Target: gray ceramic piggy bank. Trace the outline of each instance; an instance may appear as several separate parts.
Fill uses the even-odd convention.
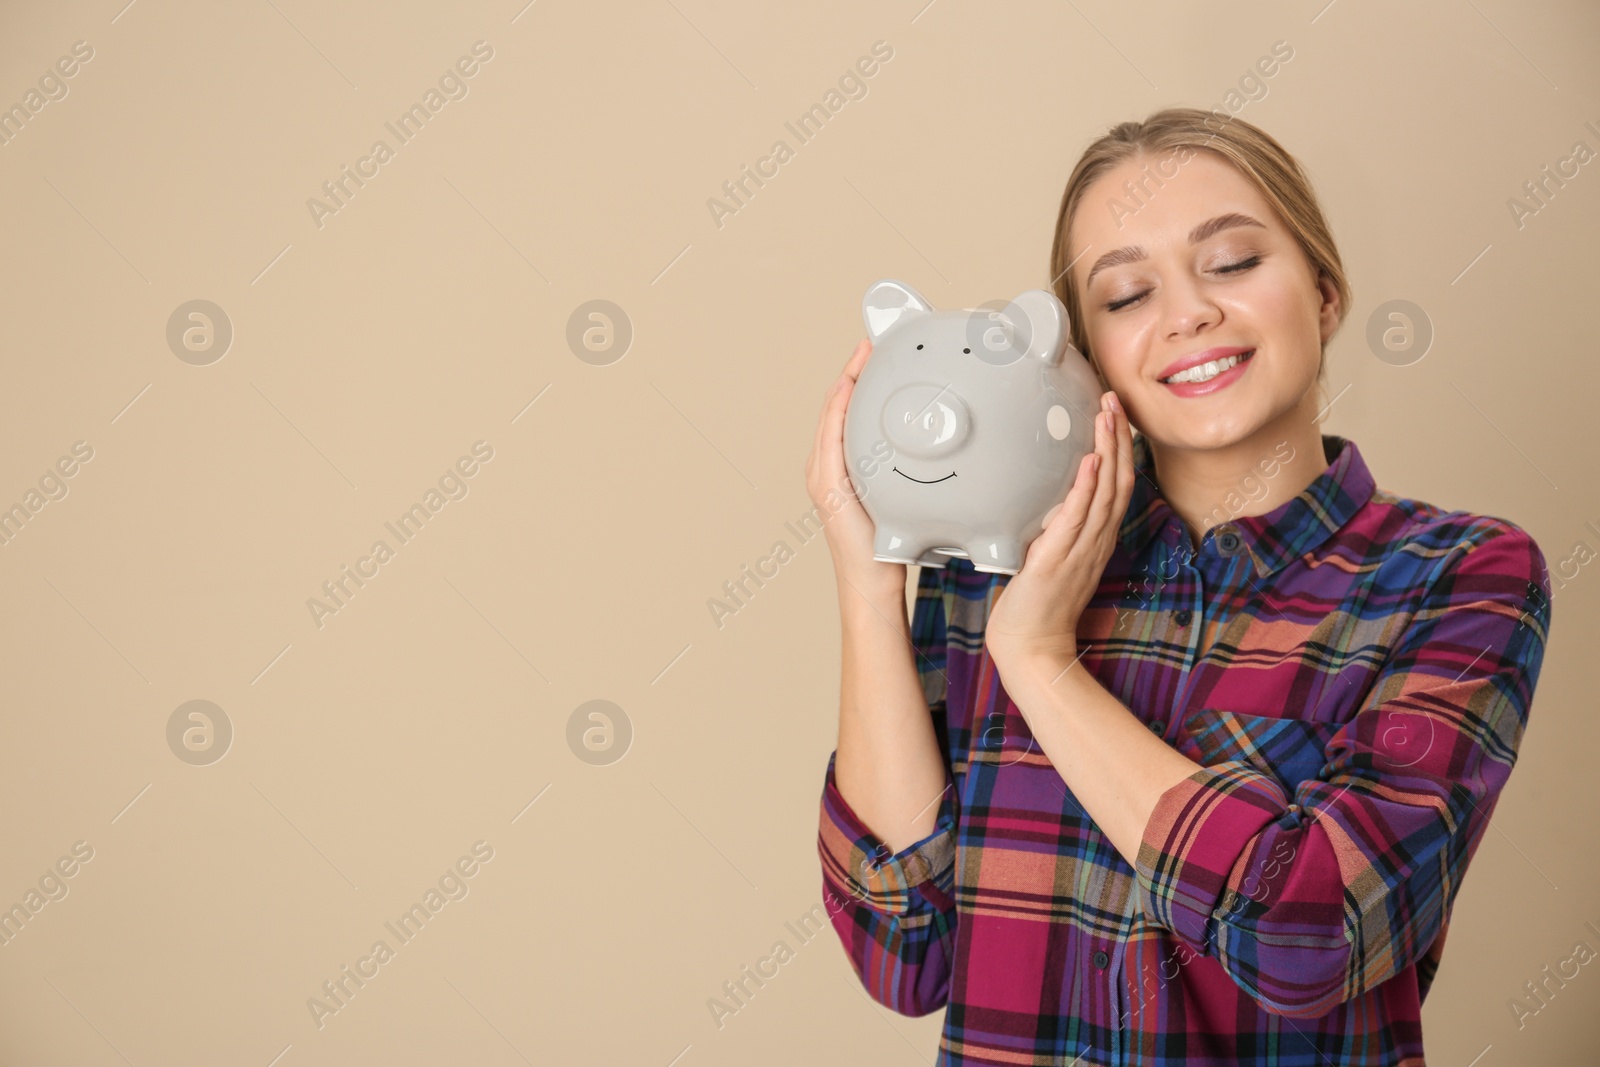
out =
[[[1066,309],[1051,291],[1027,290],[1002,308],[936,310],[909,285],[883,279],[867,289],[862,309],[873,348],[849,400],[842,441],[849,475],[875,528],[874,559],[943,568],[950,556],[969,558],[977,571],[1014,574],[1020,570],[1028,545],[1041,533],[1047,514],[1066,497],[1083,457],[1094,449],[1094,422],[1102,390],[1091,366],[1069,343]]]

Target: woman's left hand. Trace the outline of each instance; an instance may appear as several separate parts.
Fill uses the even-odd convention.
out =
[[[1116,542],[1134,483],[1131,428],[1114,392],[1104,393],[1095,426],[1095,451],[1083,459],[1073,486],[1027,551],[1021,571],[1010,578],[997,599],[986,624],[985,643],[1003,678],[1008,666],[1031,664],[1063,670],[1078,658],[1076,633],[1080,616],[1097,589]]]

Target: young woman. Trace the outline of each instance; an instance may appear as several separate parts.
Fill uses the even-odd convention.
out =
[[[831,920],[867,992],[907,1016],[946,1008],[939,1064],[1423,1065],[1420,1007],[1438,967],[1454,899],[1517,755],[1550,626],[1549,583],[1541,550],[1525,531],[1504,519],[1447,510],[1380,490],[1354,441],[1322,433],[1324,352],[1351,303],[1341,261],[1306,175],[1277,141],[1247,122],[1173,108],[1114,128],[1087,149],[1065,187],[1051,260],[1052,284],[1070,312],[1073,341],[1103,379],[1096,449],[1015,577],[978,572],[964,558],[921,570],[908,620],[905,566],[873,560],[871,521],[852,494],[842,455],[842,418],[871,346],[862,341],[826,401],[807,469],[809,495],[830,513],[825,528],[838,580],[843,646],[839,738],[824,779],[818,844]]]

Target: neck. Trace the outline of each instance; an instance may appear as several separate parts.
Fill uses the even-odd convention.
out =
[[[1312,389],[1299,404],[1248,437],[1220,449],[1191,449],[1148,441],[1162,496],[1183,522],[1196,546],[1208,529],[1236,517],[1268,513],[1299,494],[1326,469],[1321,426],[1315,423],[1317,392]]]

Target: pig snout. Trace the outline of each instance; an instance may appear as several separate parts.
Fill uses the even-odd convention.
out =
[[[885,435],[897,451],[919,458],[934,458],[956,452],[965,442],[971,430],[971,415],[965,403],[947,386],[919,383],[906,386],[893,393],[885,403],[882,422]]]

